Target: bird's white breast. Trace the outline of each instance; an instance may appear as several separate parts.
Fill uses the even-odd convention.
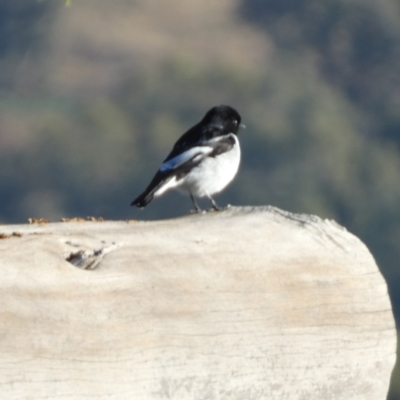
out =
[[[207,157],[202,162],[183,178],[179,187],[179,188],[189,192],[198,197],[203,197],[208,195],[212,195],[221,191],[231,182],[237,173],[239,167],[241,155],[239,142],[235,134],[231,134],[235,141],[234,145],[230,151],[221,154],[214,157]]]

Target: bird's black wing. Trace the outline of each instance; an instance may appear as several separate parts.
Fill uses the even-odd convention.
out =
[[[169,172],[174,175],[178,174],[182,177],[182,172],[188,172],[203,161],[206,157],[215,157],[232,149],[235,144],[234,134],[229,134],[227,135],[214,137],[209,140],[204,139],[198,142],[196,145],[189,147],[185,150],[178,152],[174,157],[174,149],[160,167],[159,172]],[[180,146],[184,148],[184,145]]]
[[[184,134],[183,134],[175,144],[172,150],[169,154],[164,161],[164,163],[177,156],[189,150],[194,147],[199,146],[206,146],[210,140],[214,138],[224,134],[222,126],[216,125],[203,125],[200,123],[191,128]]]

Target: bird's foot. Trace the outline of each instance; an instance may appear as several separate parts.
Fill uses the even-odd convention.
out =
[[[220,212],[228,210],[233,207],[231,206],[233,205],[229,204],[225,207],[221,207],[212,205],[212,207],[211,207],[206,211],[209,212]]]
[[[195,214],[205,214],[206,212],[206,211],[199,208],[195,209],[193,209],[189,211],[189,213],[190,215]]]
[[[209,194],[208,197],[211,203],[212,207],[213,210],[216,211],[221,211],[221,209],[215,201]]]

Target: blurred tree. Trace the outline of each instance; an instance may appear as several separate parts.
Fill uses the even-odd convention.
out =
[[[274,40],[278,48],[296,52],[303,57],[312,57],[316,62],[322,74],[328,82],[341,88],[344,94],[356,104],[365,114],[368,121],[365,125],[362,133],[368,136],[374,136],[379,140],[389,139],[400,145],[400,115],[398,111],[400,104],[400,77],[398,66],[400,62],[400,7],[397,0],[385,0],[378,3],[369,0],[359,1],[333,0],[324,1],[312,0],[299,2],[294,0],[271,0],[267,2],[260,0],[242,0],[241,14],[250,21],[262,27]]]
[[[2,72],[0,76],[0,88],[7,89],[12,89],[14,82],[13,76],[16,74],[16,69],[21,60],[35,52],[40,50],[46,43],[48,25],[51,20],[51,10],[55,10],[56,6],[50,2],[23,0],[4,0],[0,2],[0,67]]]

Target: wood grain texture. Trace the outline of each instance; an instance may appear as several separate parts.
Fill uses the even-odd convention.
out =
[[[300,400],[319,399],[374,400],[385,399],[395,358],[396,341],[393,317],[385,283],[369,251],[357,238],[335,223],[311,216],[290,214],[272,207],[246,207],[164,221],[148,222],[74,222],[39,225],[0,226],[0,232],[9,237],[0,240],[0,387],[1,399],[49,399],[239,399]],[[93,257],[101,257],[92,271],[79,268],[66,260],[74,252],[86,252]]]

